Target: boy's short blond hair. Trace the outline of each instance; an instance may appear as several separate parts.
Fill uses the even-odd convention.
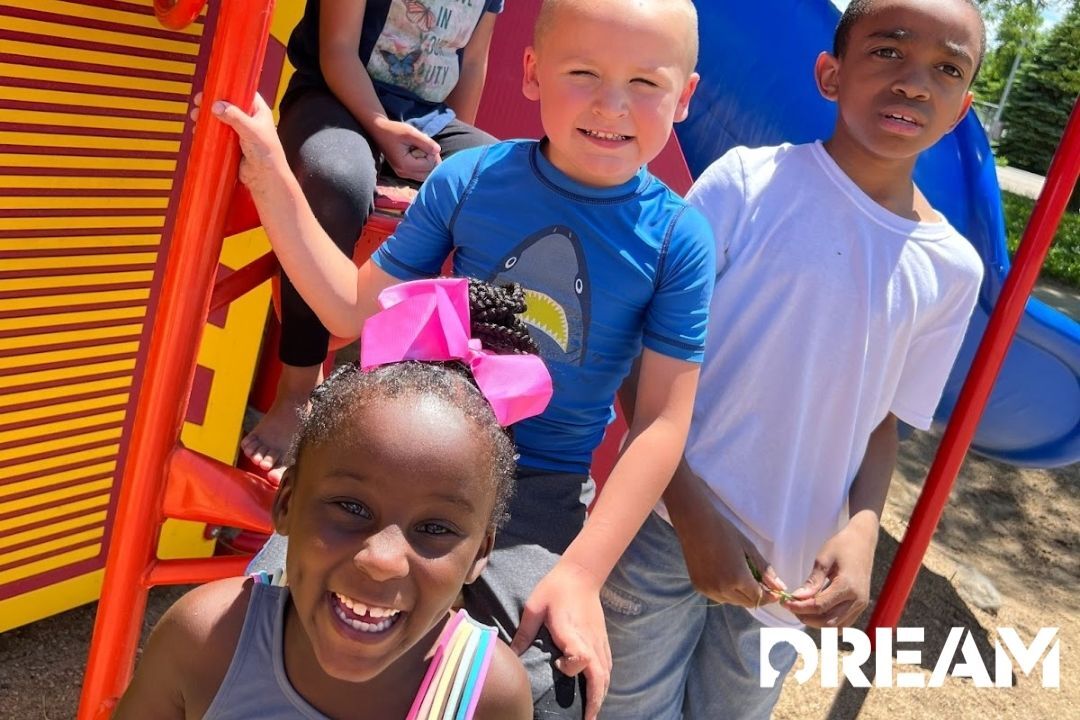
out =
[[[629,2],[641,4],[653,4],[658,3],[671,6],[683,11],[687,18],[687,73],[692,72],[696,67],[699,48],[697,12],[692,0],[623,0]],[[570,6],[585,6],[597,4],[600,0],[542,0],[541,6],[534,29],[533,40],[533,46],[539,48],[543,39],[553,26],[558,9]]]

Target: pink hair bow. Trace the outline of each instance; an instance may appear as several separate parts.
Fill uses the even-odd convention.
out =
[[[479,340],[470,337],[470,316],[467,278],[442,278],[407,282],[383,290],[378,298],[382,311],[370,317],[363,326],[361,346],[361,368],[366,371],[374,367],[406,360],[429,361],[460,360],[469,367],[477,385],[492,407],[500,425],[506,426],[543,412],[553,394],[551,378],[542,360],[537,355],[499,355],[483,350]]]

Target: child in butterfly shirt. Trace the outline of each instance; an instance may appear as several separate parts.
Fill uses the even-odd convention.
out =
[[[290,165],[321,226],[345,254],[349,256],[372,207],[380,155],[396,176],[421,182],[441,159],[461,150],[495,142],[495,138],[472,126],[486,75],[488,51],[496,16],[503,9],[503,0],[477,0],[468,4],[457,0],[308,0],[303,16],[290,37],[287,56],[296,70],[282,100],[278,131]],[[283,368],[275,401],[263,419],[241,442],[243,452],[274,479],[283,473],[282,459],[297,425],[297,411],[320,379],[330,334],[284,272],[281,287],[282,338],[279,353]]]

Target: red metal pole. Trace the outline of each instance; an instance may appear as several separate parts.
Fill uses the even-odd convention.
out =
[[[158,560],[151,566],[147,574],[147,584],[152,586],[184,584],[200,584],[225,578],[242,576],[251,559],[250,556],[214,556],[216,557],[186,559]]]
[[[222,231],[237,172],[240,149],[231,131],[208,113],[202,113],[196,127],[187,175],[181,197],[144,376],[135,413],[128,458],[123,471],[114,528],[109,547],[103,591],[98,608],[78,716],[79,720],[88,720],[106,714],[129,682],[146,603],[148,570],[153,567],[162,514],[165,462],[176,447],[194,374],[197,351],[206,317],[222,242]],[[265,51],[273,0],[229,0],[221,3],[204,93],[211,99],[222,97],[245,106],[253,96]]]
[[[987,401],[1068,201],[1080,175],[1080,102],[1078,98],[1048,172],[1045,186],[1034,208],[1011,270],[994,309],[919,499],[869,622],[870,628],[896,627],[905,606],[927,548],[939,521],[953,484],[966,454]]]
[[[215,285],[209,309],[211,313],[228,305],[234,301],[270,279],[279,268],[278,261],[272,251],[268,252],[233,272]]]

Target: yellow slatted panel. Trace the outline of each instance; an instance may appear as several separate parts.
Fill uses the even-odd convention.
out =
[[[15,530],[23,531],[27,526],[34,525],[51,519],[68,517],[83,511],[99,511],[107,506],[109,498],[107,488],[102,489],[98,492],[89,497],[79,497],[67,502],[61,501],[57,504],[21,514],[14,517],[0,519],[0,532]]]
[[[85,157],[71,156],[64,160],[64,167],[89,170],[130,171],[151,171],[172,173],[177,165],[174,160],[162,160],[106,157]],[[0,153],[0,166],[15,168],[39,168],[55,166],[56,161],[49,156],[25,154]]]
[[[0,413],[16,412],[12,408],[40,403],[49,403],[71,397],[73,393],[71,388],[64,386],[38,387],[20,392],[13,391],[0,394]],[[97,380],[85,380],[79,383],[78,392],[83,393],[99,393],[113,391],[127,391],[130,383],[128,378],[122,375],[118,377],[113,377]],[[88,373],[82,377],[88,377]]]
[[[142,215],[106,217],[92,217],[70,216],[66,218],[56,217],[3,218],[3,227],[11,233],[16,233],[20,230],[30,230],[36,233],[42,230],[51,230],[63,232],[72,228],[137,228],[141,229],[164,226],[165,218],[159,215],[147,217]]]
[[[95,177],[88,174],[83,177],[69,177],[58,174],[54,176],[29,177],[11,174],[12,175],[0,175],[0,188],[38,188],[44,193],[57,190],[86,188],[121,191],[116,194],[122,197],[124,190],[155,190],[170,191],[172,186],[171,181],[166,179],[125,178]],[[4,169],[0,168],[0,174]]]
[[[8,77],[59,83],[75,83],[86,86],[84,91],[74,92],[69,90],[44,88],[26,88],[20,95],[20,100],[44,103],[69,103],[75,100],[84,100],[95,107],[122,109],[134,109],[141,112],[185,113],[188,108],[185,99],[190,86],[181,82],[159,80],[154,78],[132,77],[121,75],[107,75],[97,72],[56,69],[0,62],[0,73]],[[141,99],[136,109],[128,97],[95,92],[95,87],[146,91],[147,97]],[[178,97],[165,98],[162,94],[174,95]],[[153,125],[145,129],[154,129]]]
[[[80,106],[72,104],[72,112],[56,112],[49,110],[23,111],[23,122],[33,125],[68,125],[76,123],[81,127],[99,129],[110,131],[134,131],[142,133],[153,133],[170,134],[178,136],[183,132],[183,121],[167,121],[135,117],[131,118],[113,115],[81,114],[75,111]],[[87,105],[98,106],[93,96],[84,97],[79,94],[72,93],[69,102],[83,101]],[[146,161],[139,163],[141,167]]]
[[[97,136],[56,132],[43,133],[32,129],[7,130],[0,126],[0,144],[35,147],[45,144],[52,148],[83,148],[98,150],[177,153],[180,145],[179,139],[160,139],[136,137],[119,137]]]
[[[107,513],[118,477],[117,455],[135,395],[132,388],[146,322],[146,305],[161,278],[155,276],[168,208],[176,198],[174,187],[203,27],[200,23],[178,33],[167,31],[148,12],[150,0],[96,6],[68,0],[0,0],[0,191],[0,615],[11,592],[36,594],[35,578],[47,572],[52,584],[66,567],[82,577],[98,576],[107,530]],[[41,603],[48,608],[89,599],[83,596]],[[95,583],[75,583],[81,593],[96,587]]]
[[[31,443],[43,437],[52,437],[63,436],[54,441],[60,446],[74,444],[77,440],[83,442],[88,442],[99,437],[111,439],[122,425],[125,415],[124,410],[100,409],[94,410],[89,409],[75,417],[57,419],[51,422],[47,420],[11,430],[0,430],[0,447],[20,443],[19,448],[29,450],[44,447],[50,443]],[[10,451],[0,450],[0,458],[5,453]],[[97,428],[107,427],[102,431]],[[52,451],[53,446],[46,449]]]
[[[92,443],[93,446],[82,450],[72,450],[62,455],[56,455],[31,461],[6,463],[2,465],[6,477],[20,477],[29,476],[38,477],[51,472],[59,472],[63,469],[84,463],[114,460],[119,446],[114,443]]]
[[[137,339],[142,330],[143,318],[141,314],[137,317],[117,317],[105,319],[94,323],[85,323],[81,315],[73,314],[73,318],[80,321],[76,323],[37,327],[22,327],[4,333],[13,335],[0,341],[15,354],[25,355],[45,345],[61,349],[74,343],[85,345],[93,343],[98,344],[109,340],[114,341]],[[92,315],[100,315],[143,310],[140,307],[115,311],[100,311]],[[9,421],[7,418],[0,418],[0,426]],[[8,403],[0,400],[0,409]],[[14,319],[9,321],[13,323],[22,319]]]
[[[37,561],[15,566],[11,569],[0,571],[0,586],[24,580],[69,565],[94,558],[101,553],[101,543],[96,543],[92,545],[53,555]]]
[[[11,518],[0,522],[10,522],[16,529],[21,521],[24,526],[36,523],[26,521],[35,514],[28,511],[41,512],[41,508],[64,508],[92,497],[96,502],[103,494],[106,498],[110,489],[111,480],[98,480],[44,492],[30,496],[8,500],[0,500],[0,517]],[[54,529],[46,526],[21,531],[31,536],[35,534],[39,537],[57,534]],[[22,544],[10,542],[10,536],[5,536],[0,542],[0,547],[8,546],[10,552],[11,545]],[[5,551],[2,564],[10,559]],[[24,511],[28,514],[21,515]]]
[[[0,540],[0,553],[4,552],[5,548],[21,545],[31,542],[48,534],[68,533],[90,526],[103,524],[107,514],[102,510],[101,512],[91,512],[74,518],[54,522],[44,528],[14,533]]]
[[[99,584],[123,449],[125,422],[129,421],[149,304],[161,280],[150,267],[161,267],[159,254],[169,208],[177,199],[172,173],[180,169],[192,88],[200,54],[209,49],[200,22],[176,34],[162,28],[150,12],[153,0],[121,0],[105,3],[75,0],[0,0],[0,632],[96,598]],[[222,326],[207,325],[198,361],[213,372],[203,423],[184,423],[182,443],[223,461],[232,461],[268,300],[266,286],[232,304]],[[167,520],[158,550],[161,558],[208,554],[202,526]],[[268,249],[263,232],[253,231],[226,240],[220,263],[235,270]],[[303,12],[304,0],[278,0],[273,32],[282,43]],[[279,75],[279,96],[289,74]],[[209,0],[210,12],[226,0]]]
[[[94,477],[106,474],[111,474],[115,468],[115,459],[95,462],[91,461],[81,464],[77,467],[49,473],[43,476],[23,481],[10,483],[0,487],[0,502],[18,495],[40,492],[50,488],[89,477]]]
[[[20,330],[28,331],[39,328],[45,331],[52,332],[52,328],[56,326],[65,326],[77,323],[100,323],[123,320],[142,320],[145,311],[144,307],[122,307],[111,309],[89,310],[70,313],[50,313],[21,318],[0,318],[0,335],[6,331],[14,332]]]
[[[73,400],[69,403],[62,403],[4,413],[3,422],[0,429],[22,423],[35,426],[42,420],[61,416],[65,417],[75,415],[82,417],[91,417],[97,413],[126,405],[128,397],[126,392],[118,391],[90,398]],[[0,496],[4,493],[5,486],[0,486]],[[22,432],[28,432],[25,428]]]
[[[119,201],[108,198],[80,197],[32,197],[28,198],[0,197],[0,210],[21,210],[28,211],[44,209],[48,210],[53,209],[76,210],[89,209],[107,209],[117,207],[140,209],[153,209],[164,212],[167,205],[167,198],[141,198],[131,197]]]
[[[21,310],[28,313],[42,311],[48,309],[64,310],[97,304],[145,301],[148,296],[148,291],[143,289],[133,289],[131,290],[102,290],[95,292],[77,292],[60,295],[44,295],[24,298],[16,297],[0,298],[0,313],[14,314]]]
[[[30,254],[24,251],[47,251],[53,254],[58,250],[70,250],[76,253],[89,249],[96,251],[101,248],[114,248],[116,252],[124,252],[131,247],[142,249],[148,245],[156,243],[158,235],[139,235],[121,235],[106,237],[99,236],[51,238],[47,237],[21,238],[10,238],[3,241],[4,251],[21,251],[25,254]],[[130,199],[124,198],[123,203],[127,203]],[[146,212],[140,208],[138,212]]]
[[[110,355],[134,353],[139,350],[138,344],[132,340],[128,342],[107,342],[91,347],[75,347],[69,350],[52,350],[31,354],[22,354],[6,356],[0,356],[0,371],[25,368],[32,371],[44,364],[46,365],[94,358],[100,355]]]
[[[82,268],[91,273],[102,266],[124,265],[153,263],[156,259],[156,253],[141,252],[118,254],[93,254],[81,255],[76,253],[70,257],[57,257],[49,255],[42,257],[19,257],[7,259],[4,263],[4,271],[29,270],[39,270],[44,275],[48,275],[50,270],[75,268]],[[130,226],[141,227],[147,222],[138,220],[127,222],[119,222],[128,218],[79,218],[70,219],[67,228],[106,228]],[[32,218],[31,219],[10,221],[12,225],[50,226],[44,229],[58,230],[56,218]],[[161,218],[154,218],[160,222]]]
[[[139,55],[130,55],[104,50],[65,46],[52,46],[19,40],[11,40],[4,42],[8,52],[14,55],[52,60],[63,60],[90,66],[105,66],[113,69],[103,73],[114,77],[122,70],[142,71],[142,74],[158,73],[166,76],[179,75],[189,76],[194,73],[194,61],[189,59],[172,59]]]
[[[136,282],[150,282],[153,278],[151,271],[117,271],[106,274],[91,274],[75,276],[69,275],[62,275],[48,276],[44,274],[36,278],[24,278],[0,279],[0,292],[11,292],[28,291],[49,288],[82,288],[89,284],[116,284]]]
[[[13,31],[47,37],[64,38],[115,45],[122,47],[146,50],[154,50],[184,56],[194,63],[197,53],[197,47],[189,43],[142,36],[132,33],[126,33],[119,30],[104,30],[82,27],[72,24],[51,22],[33,19],[4,17],[4,28]]]
[[[164,30],[154,16],[149,14],[139,14],[111,8],[98,7],[77,2],[61,0],[6,0],[4,6],[11,8],[18,8],[50,13],[65,16],[73,16],[93,20],[121,24],[156,32]],[[200,36],[199,25],[192,25],[187,28],[173,32],[179,35],[185,35],[194,39]]]
[[[86,530],[81,530],[67,534],[58,538],[41,539],[36,543],[12,549],[3,549],[4,562],[0,566],[17,564],[21,561],[35,559],[54,554],[58,551],[85,544],[87,540],[101,541],[105,529],[101,526]]]
[[[134,369],[134,359],[118,358],[98,362],[72,363],[68,366],[43,370],[39,369],[32,369],[20,374],[0,375],[0,396],[7,398],[8,393],[5,389],[18,388],[20,393],[26,387],[42,386],[42,394],[54,383],[68,383],[68,393],[82,378],[121,372],[131,373]]]
[[[36,458],[48,455],[59,455],[86,445],[104,444],[120,440],[121,428],[118,423],[102,429],[87,430],[73,429],[70,434],[43,440],[32,436],[25,443],[15,447],[0,450],[0,467],[15,467],[31,458]]]

